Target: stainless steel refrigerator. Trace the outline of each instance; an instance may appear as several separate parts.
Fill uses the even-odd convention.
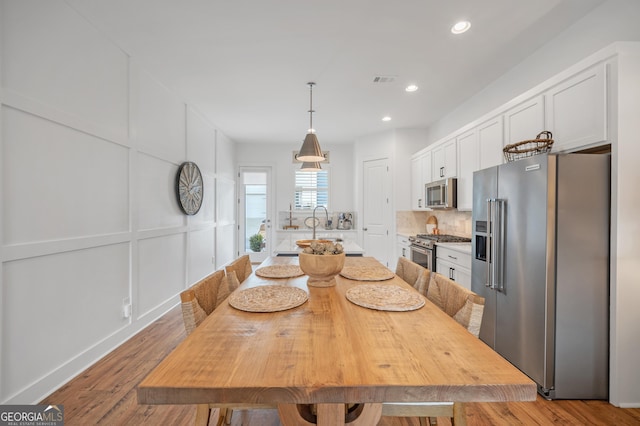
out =
[[[475,172],[473,176],[473,223],[472,290],[485,298],[485,310],[479,337],[537,383],[539,392],[548,399],[608,399],[609,264],[610,160],[608,155],[576,154],[554,155],[545,154],[534,156]]]

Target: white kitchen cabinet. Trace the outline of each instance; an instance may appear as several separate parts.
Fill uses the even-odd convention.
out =
[[[412,258],[411,257],[410,250],[410,242],[408,237],[404,235],[397,234],[396,242],[398,257],[404,257],[408,259]]]
[[[432,158],[433,154],[432,151],[426,151],[423,155],[421,164],[422,170],[422,194],[424,198],[424,184],[431,182],[432,170]]]
[[[544,115],[544,97],[541,95],[524,102],[508,110],[504,114],[505,138],[504,144],[506,145],[536,138],[539,133],[545,130]]]
[[[424,187],[422,180],[422,157],[414,157],[411,161],[411,206],[412,210],[419,210],[423,208],[424,204],[424,196],[422,188]]]
[[[430,150],[423,152],[420,154],[413,157],[411,161],[411,189],[412,200],[411,202],[412,210],[426,210],[424,197],[425,195],[425,183],[431,182],[431,162],[432,154]]]
[[[554,141],[552,151],[567,151],[580,147],[590,146],[607,141],[607,128],[606,123],[607,109],[606,64],[598,64],[568,79],[545,92],[545,105],[547,129],[552,132]]]
[[[477,129],[478,158],[479,158],[477,170],[481,170],[486,168],[495,166],[503,163],[504,156],[503,152],[504,142],[504,135],[503,116],[501,115],[479,125]]]
[[[472,209],[473,197],[473,172],[478,169],[478,155],[477,130],[473,129],[457,137],[458,157],[458,161],[457,202],[457,209],[463,211],[469,211]]]
[[[456,139],[452,138],[443,142],[443,143],[432,148],[432,177],[431,181],[435,181],[443,179],[457,176],[457,148]]]
[[[471,289],[471,255],[470,244],[443,243],[437,244],[436,255],[436,272],[451,279],[467,289]]]

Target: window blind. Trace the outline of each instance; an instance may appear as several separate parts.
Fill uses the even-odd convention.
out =
[[[329,188],[329,175],[327,170],[312,172],[295,170],[295,193],[294,197],[295,209],[312,209],[319,205],[328,208]]]

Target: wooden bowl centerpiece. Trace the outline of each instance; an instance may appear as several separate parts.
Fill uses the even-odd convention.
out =
[[[311,243],[316,242],[327,243],[331,243],[331,240],[326,240],[322,239],[318,240],[309,239],[306,239],[302,240],[298,240],[296,241],[296,245],[301,248],[303,248],[310,247]]]
[[[343,268],[345,260],[345,254],[341,244],[334,244],[330,242],[324,243],[314,241],[299,254],[299,264],[302,271],[309,276],[307,283],[308,286],[319,287],[328,287],[336,285],[335,276],[340,273]]]

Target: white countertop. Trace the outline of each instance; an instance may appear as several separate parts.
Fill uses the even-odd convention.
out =
[[[277,245],[274,251],[276,255],[296,255],[303,250],[296,245],[296,240],[303,239],[298,236],[290,236]],[[350,240],[346,240],[339,243],[343,245],[344,251],[347,255],[360,255],[364,254],[364,250],[356,243]],[[323,239],[319,234],[316,238]]]
[[[472,250],[471,243],[465,242],[459,243],[461,242],[455,243],[457,242],[437,242],[436,245],[439,246],[444,247],[464,253],[469,254],[471,254]]]

